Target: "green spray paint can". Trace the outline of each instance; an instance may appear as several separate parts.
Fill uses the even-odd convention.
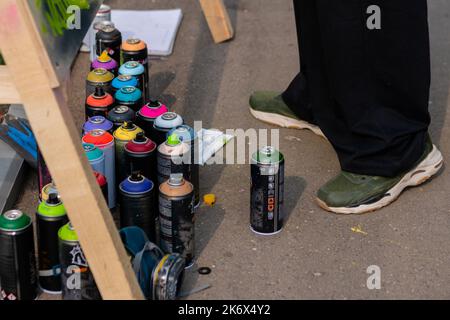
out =
[[[59,256],[58,237],[58,230],[68,222],[66,211],[57,193],[51,193],[46,201],[41,202],[38,207],[36,217],[38,241],[39,271],[39,282],[41,289],[45,292],[52,294],[57,294],[61,293],[61,272]]]
[[[72,225],[68,223],[60,229],[58,233],[59,241],[59,250],[61,266],[62,292],[62,296],[63,300],[101,300],[101,296],[87,262],[79,242],[78,237]]]
[[[0,284],[1,282],[0,296],[6,300],[34,300],[37,296],[37,288],[36,265],[32,219],[19,210],[11,210],[0,215]]]

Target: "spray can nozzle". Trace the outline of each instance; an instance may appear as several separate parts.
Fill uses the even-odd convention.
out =
[[[168,184],[172,186],[179,186],[183,185],[184,181],[183,175],[182,173],[179,173],[175,174],[171,174],[169,179]]]
[[[60,203],[59,197],[57,193],[52,192],[52,193],[49,194],[49,197],[47,201],[47,204],[54,205],[56,205]]]
[[[157,108],[161,106],[161,103],[157,100],[150,100],[149,104],[147,105],[151,108]]]
[[[127,130],[131,130],[135,128],[135,126],[132,121],[127,121],[123,123],[122,128]]]
[[[148,140],[147,139],[144,133],[144,132],[140,132],[136,135],[136,139],[135,137],[134,142],[139,143],[144,143]]]
[[[130,179],[130,181],[134,182],[138,182],[143,180],[143,176],[141,175],[140,171],[133,171],[129,179]]]
[[[94,97],[97,98],[101,98],[105,96],[106,94],[103,88],[99,86],[98,86],[94,88],[96,89],[95,90]]]

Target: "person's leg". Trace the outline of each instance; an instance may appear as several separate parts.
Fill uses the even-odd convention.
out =
[[[318,199],[322,207],[336,212],[357,213],[377,209],[392,202],[405,187],[418,185],[436,173],[442,164],[442,156],[427,138],[429,122],[428,103],[430,79],[430,63],[426,0],[317,0],[317,8],[322,44],[322,63],[326,68],[326,79],[332,100],[327,102],[315,88],[324,88],[321,79],[308,79],[312,97],[314,118],[337,152],[343,173],[319,190]],[[367,10],[373,4],[380,8],[381,29],[370,30],[367,25]]]
[[[428,103],[430,80],[430,64],[426,0],[317,0],[319,20],[323,51],[323,59],[333,100],[331,106],[327,104],[314,104],[314,114],[319,124],[337,151],[342,169],[354,173],[392,177],[409,168],[418,160],[425,148],[426,137],[430,118],[428,112]],[[369,16],[366,11],[369,6],[375,4],[381,8],[381,30],[369,30],[366,24]]]
[[[258,91],[252,94],[250,98],[250,112],[256,118],[263,121],[280,126],[301,129],[309,129],[320,136],[324,135],[316,125],[311,110],[312,109],[307,81],[307,70],[314,74],[314,61],[318,51],[320,50],[320,45],[316,7],[315,0],[294,0],[294,7],[297,31],[301,71],[294,79],[286,90],[282,93],[270,91]],[[312,63],[310,68],[307,66],[310,59]]]

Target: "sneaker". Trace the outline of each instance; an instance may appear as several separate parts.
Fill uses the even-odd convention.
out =
[[[259,91],[252,94],[250,98],[250,113],[257,119],[270,124],[286,128],[305,129],[311,130],[315,134],[325,138],[325,137],[319,127],[308,122],[298,118],[284,102],[280,94],[276,92],[264,91]]]
[[[421,158],[418,162],[412,169],[393,178],[374,176],[359,175],[343,171],[336,177],[319,189],[316,200],[319,206],[328,211],[340,214],[360,214],[377,210],[388,205],[397,199],[405,188],[419,186],[437,173],[443,165],[443,157],[440,151],[429,141],[426,146],[426,150]]]

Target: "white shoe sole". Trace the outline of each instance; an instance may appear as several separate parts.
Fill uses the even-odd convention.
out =
[[[326,137],[318,126],[314,125],[302,120],[293,119],[279,114],[257,111],[251,108],[249,108],[251,114],[257,119],[270,124],[286,128],[301,129],[299,130],[305,129],[310,130],[317,135],[322,137],[326,139]]]
[[[341,214],[361,214],[377,210],[386,206],[395,201],[406,188],[418,186],[424,183],[437,173],[441,168],[444,161],[441,152],[433,144],[433,149],[430,153],[419,165],[409,172],[392,188],[387,192],[385,197],[374,203],[351,208],[344,207],[340,208],[332,207],[327,206],[325,202],[317,198],[316,199],[319,206],[324,209],[331,212]]]

